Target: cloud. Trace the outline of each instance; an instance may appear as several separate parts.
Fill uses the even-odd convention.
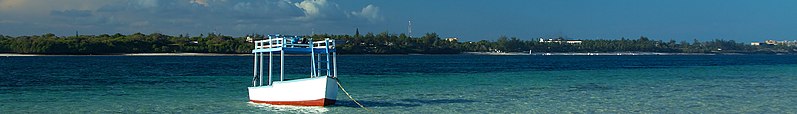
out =
[[[372,5],[369,4],[360,11],[358,12],[351,12],[352,15],[359,17],[364,18],[370,21],[370,22],[374,22],[383,20],[383,18],[379,13],[379,7]]]
[[[92,12],[93,11],[85,10],[64,10],[62,11],[51,11],[51,13],[50,14],[54,16],[71,17],[88,17],[93,15]]]
[[[293,4],[297,7],[300,8],[304,12],[305,16],[300,18],[300,19],[307,20],[323,18],[327,18],[329,14],[330,15],[334,15],[339,8],[337,4],[329,2],[326,0],[304,0],[304,1],[297,3]]]
[[[352,10],[342,9],[336,1],[322,0],[267,0],[245,1],[223,0],[0,0],[0,19],[3,24],[30,25],[28,26],[0,26],[0,30],[10,30],[14,27],[29,27],[16,30],[32,30],[32,32],[44,32],[72,31],[79,30],[83,33],[111,33],[156,32],[176,34],[192,33],[196,34],[214,31],[233,33],[254,33],[271,32],[292,33],[305,32],[309,29],[314,29],[318,32],[323,31],[338,31],[342,27],[349,27],[366,19],[373,22],[383,18],[379,13],[379,8],[374,5],[370,5]],[[0,31],[4,34],[15,34],[8,31]],[[28,32],[15,32],[16,34],[32,33]]]
[[[0,0],[0,9],[10,9],[25,3],[28,0]]]
[[[0,24],[16,24],[21,22],[9,20],[0,20]]]
[[[208,4],[206,0],[191,0],[190,3],[192,3],[204,6],[208,6]]]
[[[41,16],[50,16],[53,11],[76,10],[93,10],[102,6],[115,3],[119,4],[121,0],[84,0],[80,1],[66,0],[0,0],[0,16],[11,15],[22,18],[46,18]],[[122,3],[127,3],[126,1]]]
[[[139,3],[138,4],[144,7],[149,7],[147,8],[156,7],[159,5],[158,0],[135,0]]]
[[[132,26],[140,26],[138,27],[145,26],[150,26],[150,22],[148,21],[142,21],[138,22],[134,22],[129,25]]]

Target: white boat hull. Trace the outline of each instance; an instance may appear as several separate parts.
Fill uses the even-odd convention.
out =
[[[277,105],[286,105],[309,106],[321,106],[330,105],[335,103],[338,89],[336,80],[329,77],[321,76],[323,77],[317,77],[283,81],[275,81],[269,86],[248,87],[250,101],[256,103],[261,103]]]

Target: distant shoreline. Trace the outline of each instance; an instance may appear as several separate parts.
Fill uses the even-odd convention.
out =
[[[571,53],[567,52],[561,53],[532,53],[510,52],[504,53],[482,52],[465,52],[458,54],[343,54],[346,55],[483,55],[506,56],[535,55],[536,56],[549,56],[547,55],[556,56],[625,56],[648,55],[660,55],[664,56],[671,55],[797,55],[792,53],[669,53],[647,52],[617,52],[595,53]],[[29,54],[7,53],[0,53],[0,57],[5,56],[5,57],[18,56],[249,56],[252,54],[234,54],[212,53],[133,53],[111,54]],[[287,56],[297,56],[292,54]]]
[[[735,53],[670,53],[648,52],[611,52],[581,53],[564,52],[540,53],[531,53],[509,52],[501,53],[487,52],[464,52],[468,54],[481,55],[564,55],[583,56],[596,55],[600,56],[613,55],[623,56],[632,55],[747,55],[749,54]]]
[[[0,56],[247,56],[251,54],[231,54],[211,53],[133,53],[113,54],[27,54],[7,53],[0,53]]]

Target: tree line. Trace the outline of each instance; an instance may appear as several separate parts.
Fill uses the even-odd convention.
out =
[[[136,33],[128,35],[116,34],[110,35],[106,34],[98,35],[58,36],[49,33],[48,34],[28,36],[23,36],[13,37],[0,35],[0,52],[9,53],[44,54],[109,54],[132,53],[174,53],[178,52],[199,53],[247,53],[252,50],[253,44],[245,42],[244,39],[210,33],[210,34],[191,37],[186,35],[172,36],[156,33],[148,34]]]
[[[731,40],[723,40],[719,39],[707,41],[701,41],[695,40],[691,42],[683,41],[677,42],[673,40],[666,41],[658,40],[652,40],[643,36],[636,39],[606,39],[584,40],[580,43],[572,44],[568,43],[540,42],[536,40],[523,40],[516,37],[501,36],[495,40],[485,40],[469,42],[463,42],[445,39],[434,33],[428,33],[418,37],[411,37],[405,34],[392,34],[384,32],[376,34],[374,33],[347,35],[318,34],[307,36],[317,40],[328,38],[344,41],[346,43],[338,45],[339,52],[346,54],[455,54],[465,52],[485,52],[499,50],[505,52],[633,52],[697,53],[792,53],[797,51],[796,47],[777,45],[753,46]],[[119,34],[114,34],[62,36],[49,33],[41,35],[21,36],[12,37],[0,34],[0,53],[49,54],[111,54],[136,53],[250,53],[254,44],[246,40],[247,37],[256,38],[252,40],[263,39],[263,35],[254,34],[241,37],[234,37],[211,33],[196,36],[182,35],[173,36],[156,33],[147,34],[137,33],[127,35]]]

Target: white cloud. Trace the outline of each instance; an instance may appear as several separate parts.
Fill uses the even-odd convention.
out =
[[[208,6],[208,4],[206,0],[191,0],[190,3],[199,4],[199,5]]]
[[[369,4],[360,11],[358,12],[351,12],[351,14],[355,16],[364,18],[370,21],[370,22],[374,22],[383,20],[383,18],[379,13],[379,7],[372,5]]]
[[[304,1],[297,3],[293,4],[297,7],[303,10],[305,16],[299,19],[308,20],[321,18],[325,18],[329,16],[327,15],[334,15],[334,13],[338,11],[339,8],[338,8],[337,4],[329,2],[326,1],[328,0],[304,0]]]

